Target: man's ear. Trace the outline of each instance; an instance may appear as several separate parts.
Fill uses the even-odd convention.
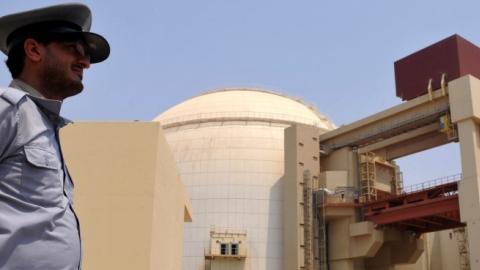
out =
[[[24,41],[24,46],[25,56],[26,60],[31,60],[29,61],[37,63],[41,61],[42,61],[44,53],[45,53],[45,48],[42,44],[31,38],[29,38]]]

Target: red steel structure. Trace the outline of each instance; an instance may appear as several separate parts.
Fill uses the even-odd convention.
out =
[[[433,90],[440,88],[442,75],[445,76],[446,81],[451,81],[464,75],[470,74],[480,78],[480,48],[462,37],[458,35],[453,35],[410,55],[394,62],[396,89],[396,95],[404,100],[410,100],[416,97],[426,94],[429,82],[431,79],[431,85]]]
[[[381,199],[364,203],[364,215],[365,219],[374,223],[379,227],[385,226],[394,227],[400,230],[406,230],[414,232],[418,234],[466,226],[460,220],[460,214],[458,196],[458,181],[446,183],[396,195],[385,196]]]

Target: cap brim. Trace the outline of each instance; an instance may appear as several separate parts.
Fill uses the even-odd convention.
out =
[[[90,56],[90,61],[92,64],[101,62],[105,60],[109,57],[110,53],[110,47],[108,41],[102,36],[98,34],[90,32],[79,32],[78,34],[82,35],[88,47],[88,53]]]
[[[90,57],[90,63],[94,64],[101,62],[105,60],[109,57],[110,51],[110,47],[108,41],[102,36],[98,34],[91,32],[78,32],[74,31],[70,32],[46,31],[45,30],[45,34],[53,34],[56,36],[53,40],[57,41],[72,40],[80,40],[84,41],[87,46],[86,51]]]

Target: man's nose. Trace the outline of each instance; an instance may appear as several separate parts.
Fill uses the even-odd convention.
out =
[[[87,53],[86,55],[81,56],[79,62],[79,63],[84,69],[88,69],[89,68],[91,63],[90,61],[90,57]]]

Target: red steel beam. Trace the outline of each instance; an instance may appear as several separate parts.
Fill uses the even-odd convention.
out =
[[[397,207],[389,208],[375,212],[375,211],[369,212],[365,215],[366,220],[371,221],[378,225],[386,225],[394,223],[404,222],[409,220],[441,215],[447,212],[459,211],[458,195],[451,195],[453,196],[440,197],[423,201],[407,204]]]
[[[445,213],[441,215],[437,215],[436,218],[441,219],[445,221],[455,222],[459,222],[460,220],[460,214],[459,210],[457,211],[456,211]]]
[[[419,218],[418,220],[422,222],[429,223],[437,226],[441,226],[444,225],[440,222],[425,218]]]
[[[434,198],[446,193],[454,192],[458,190],[458,182],[452,182],[444,184],[419,190],[406,193],[397,194],[393,194],[378,190],[376,192],[380,194],[379,199],[373,201],[365,202],[365,206],[376,205],[384,203],[388,203],[394,201],[403,201],[407,200],[409,202],[418,200],[422,200],[426,198]]]
[[[424,225],[418,224],[414,222],[400,222],[399,225],[412,227],[421,228],[419,229],[424,229],[428,226]]]
[[[430,227],[429,227],[425,229],[409,230],[412,231],[413,231],[417,233],[426,233],[431,232],[444,230],[457,228],[462,227],[466,226],[465,225],[464,223],[450,223],[442,226]]]

